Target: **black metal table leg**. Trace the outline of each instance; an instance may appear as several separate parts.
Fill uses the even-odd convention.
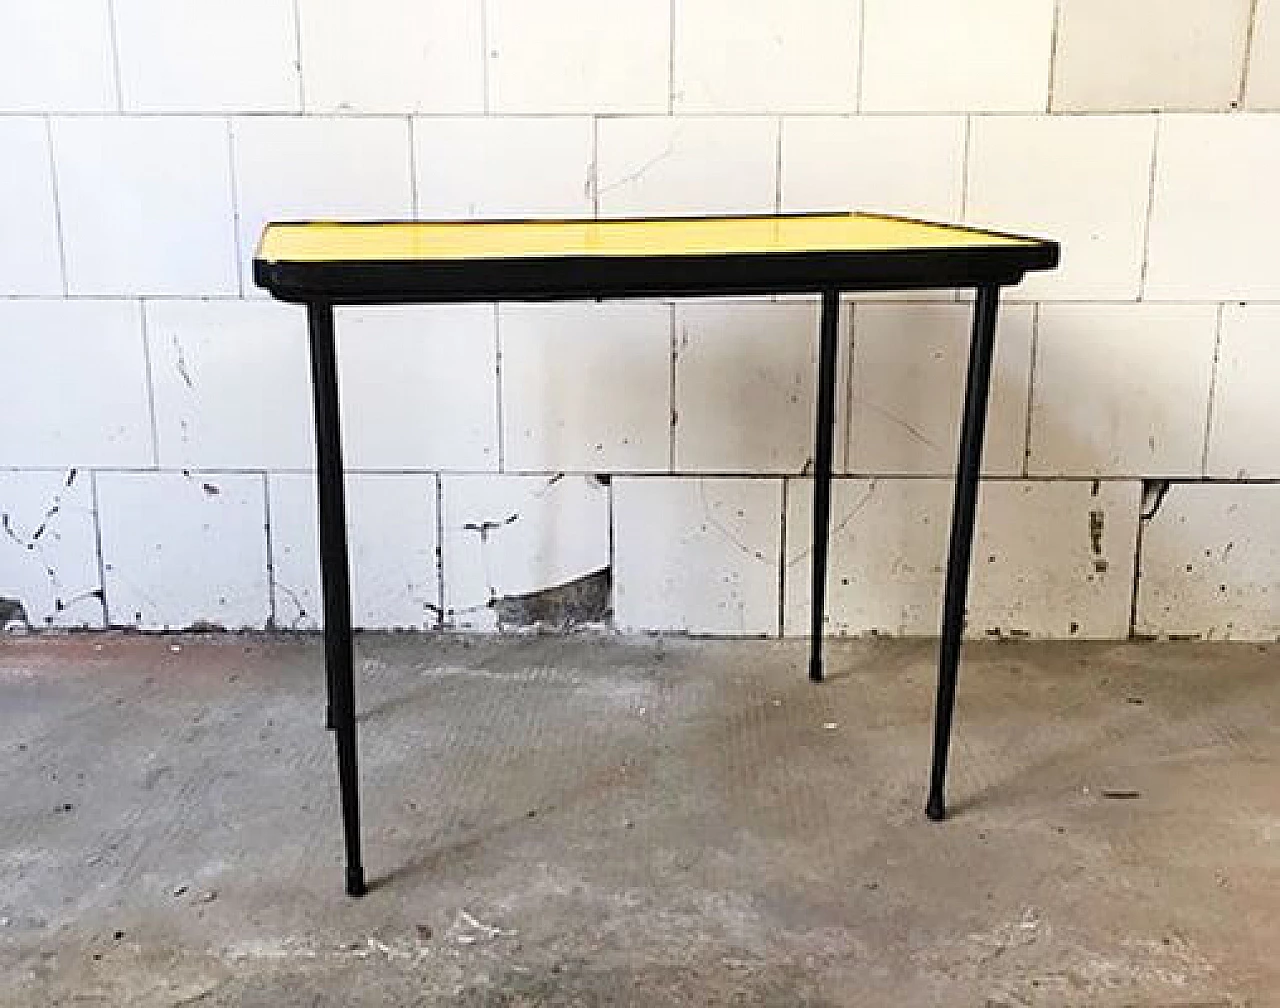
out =
[[[328,725],[333,729],[336,745],[347,861],[346,892],[353,897],[367,893],[361,857],[356,728],[354,707],[353,652],[338,385],[332,304],[316,302],[308,305],[308,317],[316,434],[320,556],[323,599],[326,679],[328,695]]]
[[[823,291],[817,388],[813,512],[810,679],[815,682],[823,681],[823,639],[829,538],[833,442],[834,432],[840,298],[838,289]]]
[[[974,313],[966,391],[962,418],[941,631],[932,769],[926,815],[936,822],[946,818],[945,779],[961,646],[965,623],[968,582],[999,298],[998,286],[978,287]]]

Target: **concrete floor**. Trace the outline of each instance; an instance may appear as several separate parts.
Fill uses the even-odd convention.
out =
[[[343,897],[333,753],[322,723],[321,651],[317,640],[241,637],[214,639],[80,636],[0,642],[0,1005],[414,1005],[1139,1006],[1280,1004],[1280,646],[989,643],[968,648],[962,680],[951,788],[953,819],[937,826],[924,820],[934,649],[926,642],[845,642],[831,645],[832,681],[818,688],[804,680],[805,643],[363,637],[358,646],[367,862],[375,888],[363,901]]]

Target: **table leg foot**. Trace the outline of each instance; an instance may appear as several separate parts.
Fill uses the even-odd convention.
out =
[[[929,797],[926,807],[926,815],[929,820],[936,822],[944,821],[947,817],[947,812],[944,797],[940,794],[932,794]]]
[[[812,682],[816,683],[820,683],[824,681],[824,672],[822,660],[820,654],[813,654],[811,658],[809,670],[809,677]]]
[[[346,892],[349,897],[360,897],[366,895],[368,891],[362,867],[348,867],[346,871]]]

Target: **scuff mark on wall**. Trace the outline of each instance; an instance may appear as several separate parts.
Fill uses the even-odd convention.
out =
[[[194,390],[194,383],[186,361],[184,349],[178,337],[175,335],[172,341],[176,357],[175,362],[175,367],[184,384],[189,389]]]
[[[1153,521],[1162,505],[1171,487],[1171,481],[1146,479],[1143,483],[1141,510],[1141,521]]]

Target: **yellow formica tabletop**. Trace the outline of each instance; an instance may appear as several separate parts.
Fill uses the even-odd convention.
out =
[[[322,222],[272,223],[265,228],[254,263],[256,282],[283,300],[400,301],[790,292],[820,290],[836,283],[846,290],[1016,284],[1026,270],[1053,268],[1059,251],[1054,241],[881,215],[857,213],[607,220],[435,222]]]

